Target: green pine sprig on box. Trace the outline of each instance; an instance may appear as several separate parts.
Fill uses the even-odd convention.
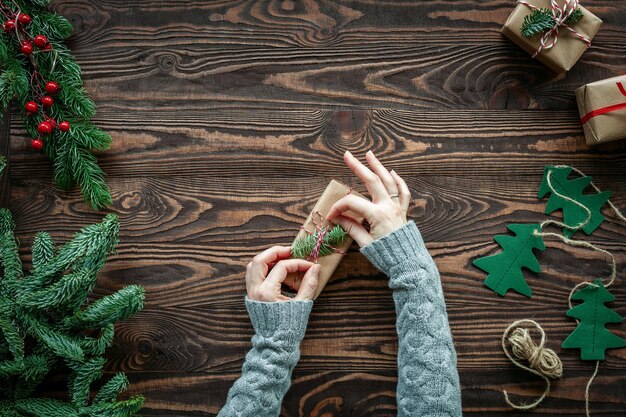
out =
[[[72,33],[72,26],[66,19],[46,9],[49,0],[28,1],[24,0],[0,0],[0,75],[0,112],[6,110],[11,103],[16,101],[33,149],[42,149],[54,163],[54,176],[58,186],[66,190],[78,184],[82,191],[84,200],[95,209],[100,209],[112,204],[110,192],[104,180],[104,174],[92,152],[109,149],[112,137],[90,122],[96,111],[94,102],[88,95],[83,85],[81,70],[64,42]],[[47,84],[52,81],[59,88],[47,90]],[[53,104],[49,106],[43,104],[46,96],[53,100]],[[50,123],[51,131],[46,133],[47,127],[41,128],[42,123]],[[20,23],[20,17],[28,16],[28,23]],[[24,49],[24,42],[31,46]]]
[[[323,236],[319,252],[319,256],[325,256],[334,252],[334,247],[344,242],[347,236],[347,234],[340,225],[335,225]],[[318,241],[319,232],[317,230],[311,234],[308,234],[296,240],[292,246],[291,255],[294,258],[306,259],[310,256]]]
[[[535,10],[530,14],[525,17],[521,28],[521,32],[524,37],[531,37],[549,30],[553,28],[556,23],[551,11],[548,9],[543,8]],[[584,13],[579,9],[575,9],[565,22],[568,26],[576,23],[582,19]]]
[[[14,224],[10,211],[0,208],[0,264],[2,271],[0,278],[0,416],[15,417],[80,417],[84,416],[123,417],[135,416],[144,403],[141,395],[118,401],[118,395],[127,389],[128,381],[124,373],[117,373],[103,385],[94,397],[90,399],[91,385],[102,377],[105,361],[104,352],[113,342],[115,322],[126,318],[141,310],[144,300],[144,288],[134,285],[128,286],[112,294],[91,302],[87,300],[96,283],[96,276],[117,244],[119,223],[116,215],[107,215],[101,223],[85,227],[69,242],[57,249],[49,233],[38,233],[34,240],[32,252],[32,272],[24,275],[14,232]],[[38,397],[35,390],[48,374],[62,364],[69,370],[68,387],[68,401]],[[1,169],[5,160],[0,160]]]

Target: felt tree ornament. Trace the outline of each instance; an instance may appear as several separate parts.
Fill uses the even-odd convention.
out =
[[[335,247],[339,245],[345,241],[347,234],[338,224],[328,229],[324,227],[316,228],[314,232],[310,232],[302,237],[296,240],[292,246],[291,256],[294,258],[308,259],[313,255],[322,256],[335,252]]]
[[[580,355],[582,360],[605,360],[605,349],[626,347],[626,340],[614,334],[604,326],[609,323],[621,323],[623,319],[619,314],[609,308],[604,304],[615,300],[614,296],[608,291],[600,280],[596,280],[593,285],[589,285],[575,293],[571,299],[584,302],[570,309],[566,314],[581,321],[576,328],[562,343],[562,348],[580,348]]]
[[[592,194],[584,194],[585,190],[592,182],[592,177],[584,176],[573,179],[568,178],[573,169],[566,166],[545,166],[544,175],[538,193],[538,199],[550,194],[545,211],[546,215],[562,209],[563,217],[563,223],[567,226],[562,233],[569,238],[580,228],[588,235],[598,228],[605,219],[600,210],[609,199],[611,195],[611,191],[605,191]]]
[[[113,251],[118,239],[118,219],[113,215],[107,215],[101,223],[84,227],[70,242],[57,249],[48,233],[38,233],[34,239],[32,260],[33,268],[30,274],[24,276],[14,233],[14,224],[9,210],[0,209],[0,262],[2,269],[0,280],[0,417],[80,417],[87,416],[120,417],[133,416],[142,407],[143,397],[135,396],[125,400],[117,400],[118,395],[128,387],[128,380],[124,374],[118,373],[106,382],[95,396],[90,400],[91,385],[101,377],[106,360],[103,355],[112,342],[114,334],[114,323],[138,312],[143,307],[144,290],[138,286],[129,286],[89,303],[87,298],[95,285],[97,272],[104,266],[108,254]],[[52,370],[59,368],[69,373],[67,401],[37,397],[35,389]]]
[[[524,37],[531,37],[554,28],[556,24],[554,17],[551,10],[543,8],[533,10],[533,12],[525,17],[521,28],[521,32]],[[565,21],[568,26],[576,23],[583,18],[583,12],[579,9],[575,9]]]
[[[502,247],[502,251],[494,255],[474,260],[473,264],[489,274],[483,284],[503,297],[511,289],[528,297],[532,297],[532,292],[523,275],[523,267],[539,274],[541,269],[538,261],[533,251],[536,249],[542,251],[546,249],[542,237],[538,234],[541,227],[537,224],[511,224],[507,227],[515,235],[495,235],[494,240]]]
[[[72,33],[72,26],[66,19],[45,9],[50,0],[0,0],[0,112],[4,111],[13,101],[17,102],[32,149],[43,151],[53,162],[55,179],[58,186],[65,190],[77,184],[81,189],[85,201],[95,209],[103,208],[111,204],[112,200],[102,172],[91,150],[108,150],[112,138],[89,121],[95,114],[95,105],[84,90],[80,67],[63,41]]]

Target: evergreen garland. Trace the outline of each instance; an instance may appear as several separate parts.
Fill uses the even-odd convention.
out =
[[[113,251],[118,241],[118,221],[116,216],[108,214],[101,223],[85,227],[68,243],[57,249],[50,235],[42,232],[36,235],[32,251],[33,269],[29,275],[24,276],[14,233],[14,222],[8,209],[0,209],[0,263],[3,272],[0,278],[0,417],[83,417],[87,416],[110,417],[133,417],[143,404],[143,397],[135,396],[119,402],[116,397],[129,386],[124,373],[118,373],[102,386],[97,395],[90,401],[91,385],[102,376],[105,361],[104,352],[112,344],[115,322],[138,312],[143,307],[144,289],[138,286],[128,286],[117,292],[90,303],[86,300],[95,285],[98,271],[104,266],[107,255]],[[69,372],[69,397],[67,402],[54,399],[33,397],[34,391],[48,373],[60,366],[65,366]],[[0,170],[4,165],[4,160],[0,159]]]
[[[535,10],[530,14],[525,17],[521,28],[521,32],[524,37],[530,37],[535,35],[553,29],[556,23],[551,11],[548,9],[543,8]],[[583,17],[583,12],[579,9],[575,9],[565,21],[568,26],[576,23]]]
[[[296,240],[292,246],[291,255],[294,258],[307,259],[310,255],[318,241],[319,231],[317,230],[311,234],[308,233],[304,236]],[[343,243],[346,238],[347,234],[339,225],[335,225],[324,235],[320,247],[319,256],[324,256],[334,252],[334,247]]]
[[[77,184],[81,188],[85,201],[95,209],[104,208],[112,202],[109,190],[104,180],[104,174],[90,150],[106,150],[110,147],[111,137],[89,121],[95,115],[95,105],[84,90],[80,68],[63,42],[72,33],[72,26],[65,18],[47,10],[48,0],[0,0],[0,22],[2,26],[0,33],[0,112],[6,109],[13,100],[17,101],[19,109],[23,109],[25,129],[32,138],[31,145],[36,149],[42,149],[54,164],[54,174],[57,185],[65,190]]]

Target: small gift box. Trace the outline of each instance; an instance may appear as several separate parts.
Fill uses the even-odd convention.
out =
[[[315,296],[317,298],[345,255],[353,240],[338,225],[336,230],[333,225],[328,223],[325,219],[334,203],[350,193],[365,198],[338,181],[332,180],[320,197],[292,244],[292,256],[306,259],[321,264],[318,286]],[[290,284],[301,281],[303,274],[289,274],[284,282]],[[362,223],[363,218],[355,213],[349,211],[344,214]],[[309,245],[295,244],[300,243],[307,238]],[[299,251],[294,249],[299,245]],[[335,238],[334,234],[341,235]]]
[[[502,28],[502,33],[528,53],[557,73],[563,73],[570,70],[589,46],[591,41],[598,31],[602,22],[601,20],[579,4],[578,0],[519,0],[517,5]]]
[[[587,144],[595,144],[613,141],[626,138],[626,74],[584,85],[575,91],[580,116]]]

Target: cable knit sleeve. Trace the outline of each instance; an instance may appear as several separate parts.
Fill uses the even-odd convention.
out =
[[[282,400],[290,385],[292,372],[300,357],[299,345],[304,337],[313,301],[262,302],[252,301],[246,297],[246,306],[255,331],[252,341],[252,348],[246,356],[241,376],[234,384],[228,393],[227,402],[217,417],[271,417],[279,416]]]
[[[439,274],[435,264],[428,252],[415,223],[411,221],[399,229],[363,247],[361,251],[377,268],[389,276],[389,285],[392,290],[397,314],[397,331],[399,339],[397,403],[399,416],[457,417],[462,415],[460,386],[456,364],[456,355],[449,326]]]

